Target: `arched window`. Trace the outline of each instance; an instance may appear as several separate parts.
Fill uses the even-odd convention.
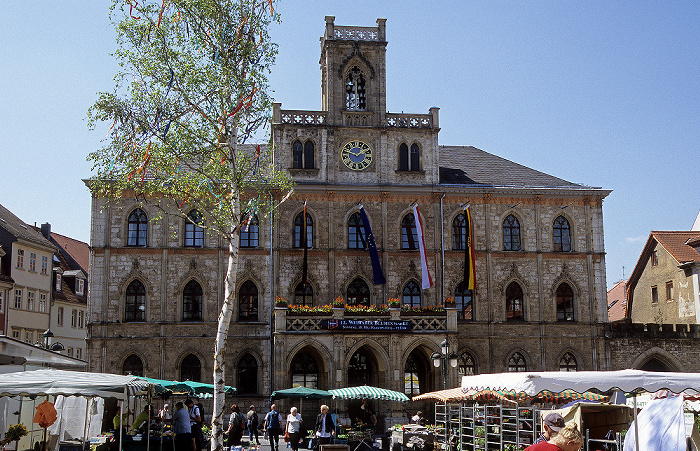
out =
[[[180,374],[180,380],[183,381],[189,380],[195,382],[201,382],[201,362],[199,358],[193,354],[188,354],[182,361],[181,365]]]
[[[517,251],[521,250],[520,227],[519,221],[514,215],[510,214],[503,220],[503,242],[504,250],[509,251]]]
[[[404,393],[410,397],[417,395],[421,393],[421,382],[425,377],[425,366],[412,352],[409,356],[406,362],[404,374]]]
[[[473,375],[477,374],[476,367],[475,359],[470,353],[465,351],[459,355],[458,366],[459,364],[459,376]]]
[[[411,280],[404,286],[402,294],[402,304],[407,305],[411,307],[421,307],[421,289],[417,282]]]
[[[559,361],[559,370],[565,372],[573,371],[577,371],[578,367],[576,359],[570,352],[566,352]]]
[[[458,321],[471,321],[474,319],[473,312],[473,295],[472,290],[465,289],[465,285],[463,281],[456,286],[454,297],[456,306],[458,309]]]
[[[454,218],[452,223],[453,233],[453,250],[464,250],[466,245],[467,239],[467,223],[465,215],[461,213]]]
[[[555,220],[553,226],[553,250],[559,252],[571,252],[571,245],[570,226],[568,220],[562,216],[558,216]]]
[[[352,110],[361,111],[366,109],[365,77],[361,71],[357,66],[353,66],[348,73],[345,83],[346,89],[346,110]]]
[[[146,215],[142,209],[138,208],[131,212],[128,218],[128,233],[127,246],[147,246],[148,226],[148,220]]]
[[[366,249],[367,247],[363,231],[363,225],[360,213],[355,211],[350,217],[348,221],[348,248],[353,249]]]
[[[527,371],[527,367],[525,359],[523,355],[518,352],[514,352],[511,356],[508,361],[508,372],[523,372]]]
[[[302,144],[299,140],[295,140],[292,145],[293,163],[292,168],[297,169],[301,169],[304,167],[303,162],[303,149]]]
[[[411,145],[410,152],[410,171],[420,171],[420,153],[418,145],[414,143]]]
[[[399,171],[409,171],[409,152],[408,147],[405,143],[401,143],[399,147]]]
[[[255,284],[251,281],[244,282],[239,291],[239,321],[244,322],[253,322],[258,321],[258,290]]]
[[[203,292],[199,283],[195,280],[191,280],[186,285],[183,291],[183,321],[202,321],[202,300]]]
[[[313,288],[308,282],[304,288],[304,282],[300,282],[295,288],[294,299],[294,305],[314,306],[314,297]]]
[[[556,294],[556,301],[557,321],[574,321],[574,297],[572,288],[566,283],[562,283],[557,289]]]
[[[259,246],[259,223],[257,215],[250,216],[246,214],[243,215],[244,221],[240,233],[240,247],[247,248],[254,248]]]
[[[402,220],[401,227],[401,249],[406,249],[413,250],[418,249],[418,241],[417,230],[416,228],[414,215],[412,212],[405,215]]]
[[[314,152],[315,148],[314,144],[311,140],[307,140],[304,145],[304,169],[314,169]]]
[[[240,359],[238,364],[237,373],[238,374],[237,381],[238,381],[237,390],[239,394],[258,394],[258,388],[257,384],[258,378],[258,367],[256,359],[251,354],[245,353]]]
[[[357,305],[370,306],[370,291],[368,286],[365,281],[360,278],[357,278],[352,281],[348,287],[346,296],[348,305]]]
[[[523,296],[523,290],[517,282],[511,282],[506,289],[506,321],[524,321]]]
[[[204,230],[201,226],[203,223],[204,219],[201,213],[198,210],[194,209],[188,213],[185,223],[185,228],[184,247],[204,247]]]
[[[124,360],[122,368],[122,374],[135,376],[144,377],[144,373],[143,364],[141,358],[135,354],[131,354]]]
[[[305,243],[307,248],[312,248],[313,244],[313,220],[310,214],[306,213],[306,243],[303,242],[304,238],[302,234],[304,219],[304,212],[302,211],[295,217],[294,228],[294,239],[293,248],[303,248]]]
[[[146,301],[146,291],[144,286],[139,280],[133,280],[128,286],[126,291],[125,310],[125,315],[124,319],[126,322],[135,321],[145,321]]]
[[[349,360],[347,372],[348,372],[348,386],[374,385],[377,369],[377,364],[372,354],[367,348],[363,346],[354,353]]]
[[[318,365],[315,359],[307,353],[299,353],[294,359],[291,366],[292,376],[292,387],[304,387],[318,389],[319,373]]]

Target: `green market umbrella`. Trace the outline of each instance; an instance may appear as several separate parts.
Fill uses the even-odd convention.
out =
[[[277,390],[272,393],[270,397],[272,399],[296,398],[313,399],[333,398],[333,396],[331,392],[300,386],[281,390]]]
[[[206,398],[213,397],[214,391],[214,385],[205,383],[186,380],[179,383],[186,385],[190,390],[190,394],[199,398]],[[225,395],[232,395],[236,393],[237,389],[231,386],[225,386]]]
[[[405,402],[409,401],[409,399],[405,394],[391,390],[368,386],[364,385],[365,386],[352,387],[330,390],[329,391],[333,396],[334,398],[345,399],[379,399],[388,401]]]

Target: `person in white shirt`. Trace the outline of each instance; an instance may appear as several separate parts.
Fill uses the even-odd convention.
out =
[[[298,451],[300,439],[305,435],[305,431],[302,431],[302,417],[298,412],[296,407],[292,407],[290,410],[290,414],[287,416],[286,431],[289,435],[290,440],[289,442],[291,447],[293,451]]]

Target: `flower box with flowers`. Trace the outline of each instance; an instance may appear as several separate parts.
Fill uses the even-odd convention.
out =
[[[330,316],[332,313],[332,308],[330,304],[326,305],[320,306],[288,305],[287,316]]]
[[[445,309],[446,308],[456,308],[456,303],[454,299],[455,298],[447,297],[444,302]]]
[[[280,308],[287,308],[288,306],[288,302],[285,298],[277,296],[279,297],[276,298],[275,307]]]
[[[385,305],[372,305],[368,306],[360,305],[349,305],[345,307],[345,315],[359,315],[363,316],[382,315],[388,314],[388,307]]]
[[[407,305],[403,305],[401,309],[401,316],[414,316],[418,315],[427,316],[446,316],[446,311],[444,307],[440,306],[411,307]]]

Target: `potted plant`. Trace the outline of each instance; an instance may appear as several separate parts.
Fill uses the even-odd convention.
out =
[[[279,308],[287,308],[288,306],[288,302],[285,298],[277,296],[275,306]]]
[[[456,308],[456,304],[455,299],[451,297],[446,297],[444,303],[445,308]]]
[[[397,308],[401,308],[401,304],[399,299],[397,298],[389,298],[387,302],[387,304],[390,309]]]
[[[4,438],[2,441],[3,446],[11,442],[15,442],[19,440],[24,436],[28,434],[28,430],[23,424],[19,423],[20,424],[14,424],[9,426]]]
[[[337,296],[332,302],[333,309],[334,308],[344,308],[345,303],[344,300],[341,296]]]

